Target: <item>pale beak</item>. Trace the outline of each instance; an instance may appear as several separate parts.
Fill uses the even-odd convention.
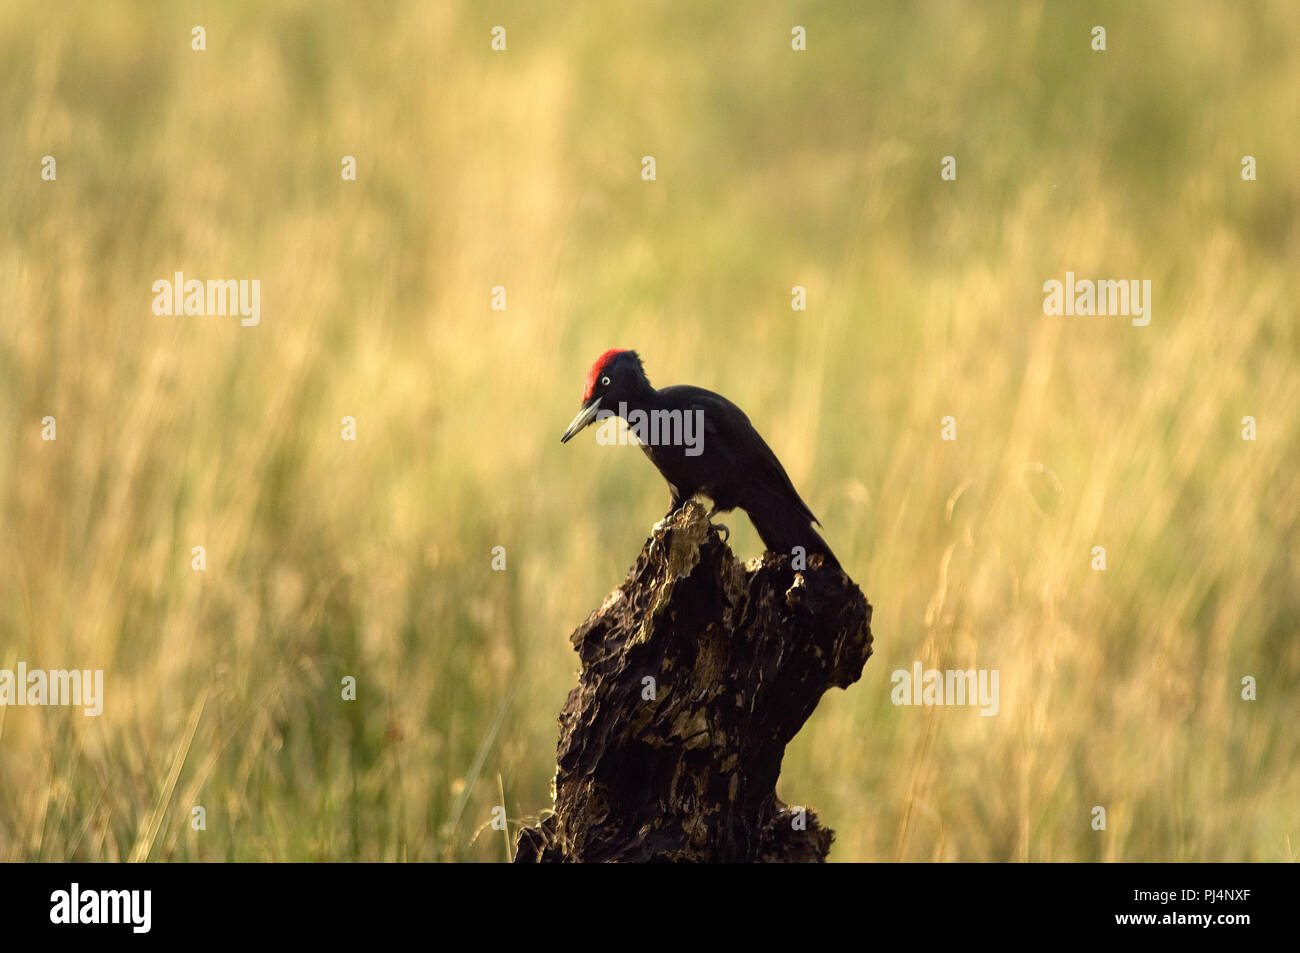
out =
[[[600,408],[600,398],[597,398],[582,408],[572,421],[561,438],[563,444],[594,421]]]

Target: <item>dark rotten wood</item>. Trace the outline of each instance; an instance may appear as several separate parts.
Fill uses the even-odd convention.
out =
[[[708,523],[702,506],[691,500],[649,539],[626,580],[571,636],[583,670],[560,715],[554,813],[519,833],[516,862],[601,861],[824,861],[834,835],[809,809],[800,817],[776,798],[775,787],[786,747],[830,686],[845,688],[858,679],[871,652],[871,608],[856,584],[812,555],[809,568],[796,573],[789,558],[767,554],[760,565],[743,566]]]

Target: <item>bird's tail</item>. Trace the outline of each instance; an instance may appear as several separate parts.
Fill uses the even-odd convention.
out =
[[[756,506],[746,512],[768,550],[781,555],[792,555],[796,546],[801,546],[807,555],[820,554],[823,558],[823,563],[838,570],[841,566],[827,543],[813,527],[807,515],[785,501],[773,501],[766,505]]]

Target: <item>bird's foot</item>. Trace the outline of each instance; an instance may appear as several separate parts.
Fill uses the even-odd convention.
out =
[[[718,507],[714,506],[707,514],[706,517],[709,521],[710,528],[721,533],[724,542],[729,541],[730,530],[726,525],[712,522],[712,518],[718,511]]]
[[[669,510],[662,519],[655,523],[652,527],[652,532],[657,534],[662,532],[668,528],[672,519],[683,505],[684,501],[674,501]]]

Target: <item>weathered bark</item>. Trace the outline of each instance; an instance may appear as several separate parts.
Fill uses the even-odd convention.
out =
[[[809,556],[807,569],[796,573],[789,558],[768,554],[746,567],[708,524],[703,507],[691,501],[650,538],[624,583],[571,636],[583,670],[561,713],[554,810],[539,826],[520,830],[516,861],[824,861],[834,834],[808,809],[802,816],[776,799],[775,789],[785,749],[830,686],[845,688],[858,679],[871,652],[870,605],[849,577]]]

